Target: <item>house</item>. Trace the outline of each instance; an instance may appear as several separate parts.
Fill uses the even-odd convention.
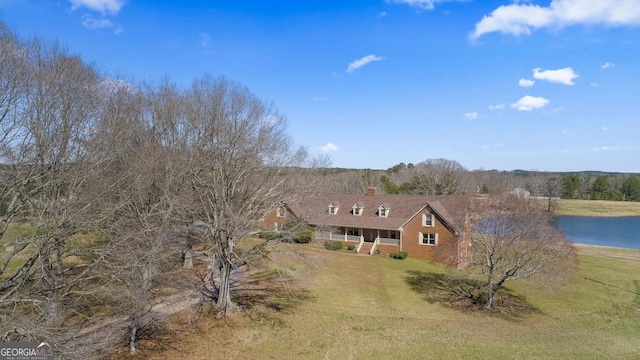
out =
[[[287,218],[292,217],[305,220],[315,228],[315,238],[319,240],[335,240],[353,244],[359,253],[371,254],[378,251],[385,254],[406,251],[409,257],[456,266],[461,255],[466,255],[470,243],[468,235],[469,225],[467,214],[469,206],[469,198],[462,196],[430,196],[378,194],[376,188],[369,188],[365,194],[313,194],[303,196],[295,202],[283,204],[263,218],[263,230],[280,230]]]

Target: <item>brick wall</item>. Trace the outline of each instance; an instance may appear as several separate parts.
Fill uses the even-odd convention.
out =
[[[264,218],[262,225],[262,230],[265,231],[275,230],[275,223],[283,224],[288,216],[291,215],[282,207],[283,216],[277,216],[278,211],[275,209],[268,213]]]
[[[427,210],[423,210],[420,214],[414,217],[404,228],[402,234],[402,251],[406,251],[409,257],[435,262],[442,263],[451,266],[457,266],[457,255],[458,245],[456,235],[444,225],[438,217],[434,215],[435,221],[434,226],[430,227],[423,226],[422,221],[422,215],[432,215]],[[438,233],[438,242],[436,246],[428,245],[421,245],[420,232],[425,233]]]

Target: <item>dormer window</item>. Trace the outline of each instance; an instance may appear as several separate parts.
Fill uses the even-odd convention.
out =
[[[284,217],[285,215],[283,207],[278,207],[277,210],[277,217]]]
[[[362,213],[363,209],[364,208],[357,203],[353,206],[352,211],[353,215],[358,216],[360,216]]]
[[[329,214],[335,215],[336,214],[337,214],[339,207],[337,204],[331,203],[329,206]]]
[[[389,207],[384,204],[378,208],[378,216],[381,217],[387,217],[389,212]]]

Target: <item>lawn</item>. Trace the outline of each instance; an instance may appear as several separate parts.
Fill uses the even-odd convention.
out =
[[[618,201],[592,200],[561,199],[558,203],[557,215],[582,216],[600,216],[604,217],[609,216],[640,216],[640,202]]]
[[[188,331],[187,315],[172,319],[170,329],[141,350],[140,358],[245,359],[541,359],[628,359],[638,356],[640,333],[640,301],[634,281],[640,279],[640,251],[599,247],[579,246],[579,267],[571,283],[553,292],[539,289],[526,283],[512,283],[507,286],[511,292],[522,299],[529,311],[524,316],[508,316],[496,313],[462,311],[448,306],[426,282],[419,292],[411,281],[418,274],[424,279],[435,278],[448,271],[446,267],[414,259],[396,260],[380,256],[362,256],[325,250],[320,244],[286,245],[295,249],[303,257],[294,256],[296,270],[291,288],[291,301],[277,307],[258,306],[246,310],[243,315],[221,320],[209,315],[202,316]]]

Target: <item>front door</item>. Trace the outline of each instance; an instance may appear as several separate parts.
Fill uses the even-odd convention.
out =
[[[373,229],[365,229],[364,232],[364,240],[367,242],[374,242],[377,237],[377,230]]]

